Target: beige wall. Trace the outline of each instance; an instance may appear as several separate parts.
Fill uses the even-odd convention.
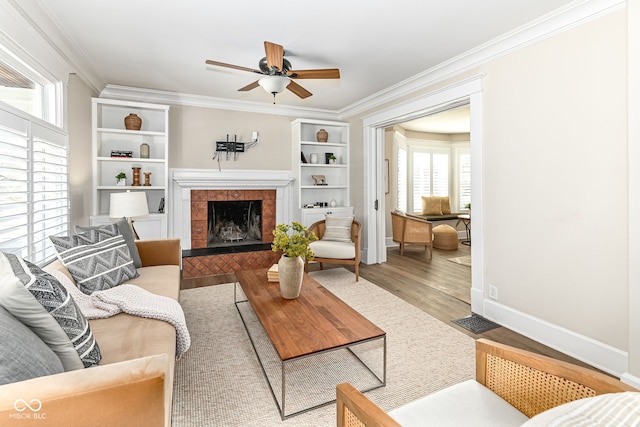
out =
[[[217,169],[219,164],[222,169],[241,169],[290,170],[292,156],[291,123],[295,118],[278,115],[239,112],[205,108],[172,105],[169,112],[169,129],[170,135],[169,168],[192,168]],[[250,142],[252,131],[259,132],[259,144],[243,153],[239,153],[236,162],[231,155],[229,161],[224,154],[220,162],[212,160],[215,149],[215,141],[225,141],[228,133],[232,141],[235,133],[238,142]]]
[[[626,13],[621,11],[566,32],[493,62],[481,69],[486,74],[484,89],[484,253],[486,277],[485,285],[497,285],[500,303],[623,350],[628,348],[627,274],[627,254],[626,225],[627,221],[626,46]]]
[[[69,135],[70,154],[69,152],[71,212],[71,229],[76,225],[88,226],[92,208],[92,165],[91,160],[92,152],[91,119],[91,97],[95,95],[81,79],[73,74],[69,76],[67,91],[67,124]]]

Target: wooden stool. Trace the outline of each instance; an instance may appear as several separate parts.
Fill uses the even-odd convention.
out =
[[[458,235],[456,230],[452,226],[444,224],[445,225],[440,225],[433,228],[434,240],[433,244],[435,248],[446,250],[454,250],[458,249]]]

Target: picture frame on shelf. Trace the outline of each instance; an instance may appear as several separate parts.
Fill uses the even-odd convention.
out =
[[[308,163],[306,156],[304,153],[304,152],[301,151],[301,162],[305,164]]]

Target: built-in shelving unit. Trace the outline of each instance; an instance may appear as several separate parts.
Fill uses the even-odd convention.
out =
[[[299,216],[295,219],[307,226],[318,220],[323,219],[325,214],[352,214],[354,209],[350,206],[349,183],[349,123],[306,119],[298,119],[292,122],[293,154],[292,160],[296,187],[294,204],[299,208]],[[317,134],[323,128],[328,134],[328,142],[318,142]],[[324,185],[318,185],[313,176],[325,176]],[[326,153],[332,153],[336,158],[334,163],[329,163]],[[336,206],[331,206],[333,200]]]
[[[128,191],[145,191],[150,215],[135,220],[135,228],[142,239],[167,237],[167,230],[168,182],[168,118],[169,106],[163,105],[97,98],[92,98],[93,197],[92,214],[90,221],[92,225],[104,224],[113,221],[108,217],[110,193]],[[141,130],[126,130],[124,120],[131,112],[142,119]],[[140,167],[140,186],[133,186],[133,167]],[[132,157],[112,157],[112,151],[132,151]],[[123,171],[127,177],[125,185],[116,185],[116,175]],[[140,152],[142,143],[149,144],[149,158],[142,158]],[[150,186],[145,186],[144,172],[150,172]],[[159,213],[161,205],[166,207]]]

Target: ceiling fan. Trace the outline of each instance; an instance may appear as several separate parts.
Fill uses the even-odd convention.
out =
[[[300,70],[292,70],[291,64],[284,56],[285,54],[283,46],[266,41],[264,43],[266,56],[259,61],[259,70],[211,60],[206,60],[207,64],[260,74],[265,76],[248,85],[237,90],[240,91],[249,91],[261,85],[268,92],[273,94],[275,104],[275,95],[287,89],[302,99],[309,97],[313,94],[291,79],[336,79],[340,78],[340,73],[338,68],[322,69]]]

